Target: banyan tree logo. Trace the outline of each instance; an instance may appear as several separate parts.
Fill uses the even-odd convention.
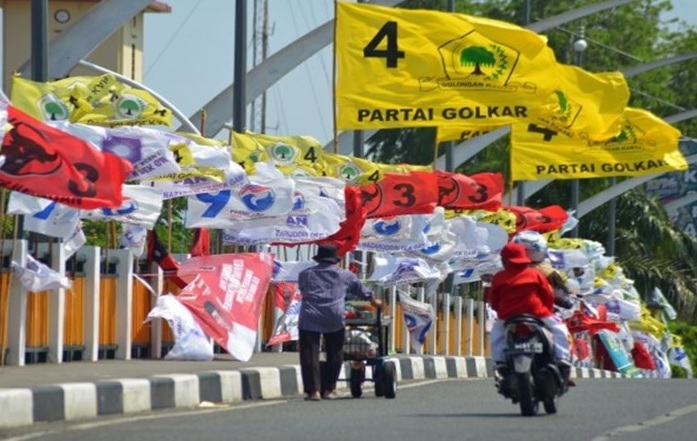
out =
[[[561,90],[557,90],[555,93],[558,103],[558,107],[553,117],[553,121],[567,128],[571,127],[576,120],[582,109],[582,106],[577,102],[571,99]]]
[[[361,170],[354,164],[350,162],[341,165],[338,170],[338,175],[344,179],[349,182],[356,182],[361,174]]]
[[[55,93],[50,93],[40,97],[37,103],[38,108],[40,109],[44,121],[68,121],[71,112],[66,103],[59,98]]]
[[[628,153],[635,153],[641,151],[653,152],[656,148],[655,141],[648,139],[641,128],[631,123],[629,120],[625,119],[622,124],[622,128],[619,134],[606,141],[598,142],[589,142],[587,148],[592,149],[601,149],[615,154]]]
[[[530,92],[536,91],[536,85],[529,83],[523,85],[511,83],[511,78],[521,54],[513,48],[494,42],[474,30],[443,44],[438,49],[442,64],[444,78],[430,77],[420,79],[420,87],[422,91],[430,91],[438,88],[445,89],[491,90],[502,89],[513,91],[521,87]]]
[[[147,107],[147,103],[135,95],[125,94],[114,100],[114,109],[115,113],[119,119],[135,119],[139,118]]]
[[[273,160],[277,165],[289,165],[294,164],[299,154],[299,149],[296,147],[288,144],[282,143],[277,143],[268,147],[267,151]]]

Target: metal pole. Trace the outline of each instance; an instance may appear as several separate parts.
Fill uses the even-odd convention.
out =
[[[584,39],[585,32],[583,26],[579,30],[579,35],[572,43],[572,49],[576,55],[575,60],[575,64],[581,68],[583,64],[583,53],[587,45]],[[578,209],[580,188],[580,179],[573,179],[571,182],[571,206],[575,213]],[[579,223],[571,230],[571,238],[578,238],[579,232]],[[582,42],[584,44],[578,44]]]
[[[233,93],[233,128],[236,132],[240,133],[244,132],[246,124],[246,92],[246,47],[247,25],[247,9],[246,0],[236,0],[235,17],[235,29],[234,36],[235,40],[234,57],[234,83],[235,89]]]
[[[516,204],[519,206],[524,206],[525,202],[525,181],[520,181],[517,186],[516,195]],[[523,19],[523,27],[527,26],[530,22],[531,6],[531,0],[525,0],[524,4]]]
[[[615,246],[616,224],[616,204],[617,200],[615,196],[609,201],[608,220],[608,240],[606,254],[609,256],[615,256]],[[616,183],[616,177],[610,177],[610,187],[614,187]]]
[[[450,141],[444,143],[445,169],[448,172],[454,172],[455,168],[454,159],[454,155],[453,151],[454,147],[454,142]],[[455,11],[455,0],[447,0],[447,11],[451,13]]]

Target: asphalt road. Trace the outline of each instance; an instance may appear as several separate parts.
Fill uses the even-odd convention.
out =
[[[578,386],[560,400],[558,415],[545,415],[543,411],[536,417],[521,417],[517,406],[495,393],[492,379],[428,381],[401,385],[395,400],[376,398],[368,390],[362,399],[345,398],[332,401],[308,402],[298,399],[248,403],[230,407],[167,412],[133,417],[102,419],[81,424],[54,423],[34,426],[21,432],[5,433],[3,439],[14,441],[36,439],[51,441],[121,441],[125,440],[156,441],[229,440],[279,441],[284,440],[323,441],[356,440],[402,441],[406,440],[559,441],[664,441],[693,439],[697,428],[697,380],[577,379]]]

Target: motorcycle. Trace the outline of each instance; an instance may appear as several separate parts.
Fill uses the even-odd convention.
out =
[[[506,347],[505,351],[506,365],[498,369],[495,375],[498,392],[507,398],[512,400],[513,404],[519,403],[520,409],[523,416],[532,416],[537,415],[540,401],[547,414],[556,414],[558,399],[569,389],[564,377],[568,377],[568,372],[562,373],[554,359],[554,343],[552,334],[538,318],[528,315],[522,315],[508,319],[505,323]]]

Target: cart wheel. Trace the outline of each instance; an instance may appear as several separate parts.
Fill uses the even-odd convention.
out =
[[[384,394],[385,398],[389,399],[393,399],[396,397],[397,387],[396,370],[394,364],[390,362],[384,364],[383,369],[382,381],[384,389]]]
[[[374,388],[374,392],[376,397],[382,397],[385,395],[384,380],[384,364],[381,363],[374,366],[373,371]]]
[[[362,366],[357,368],[355,367],[351,367],[350,376],[350,389],[352,397],[356,398],[360,398],[362,395],[362,385],[365,378],[365,367]]]

